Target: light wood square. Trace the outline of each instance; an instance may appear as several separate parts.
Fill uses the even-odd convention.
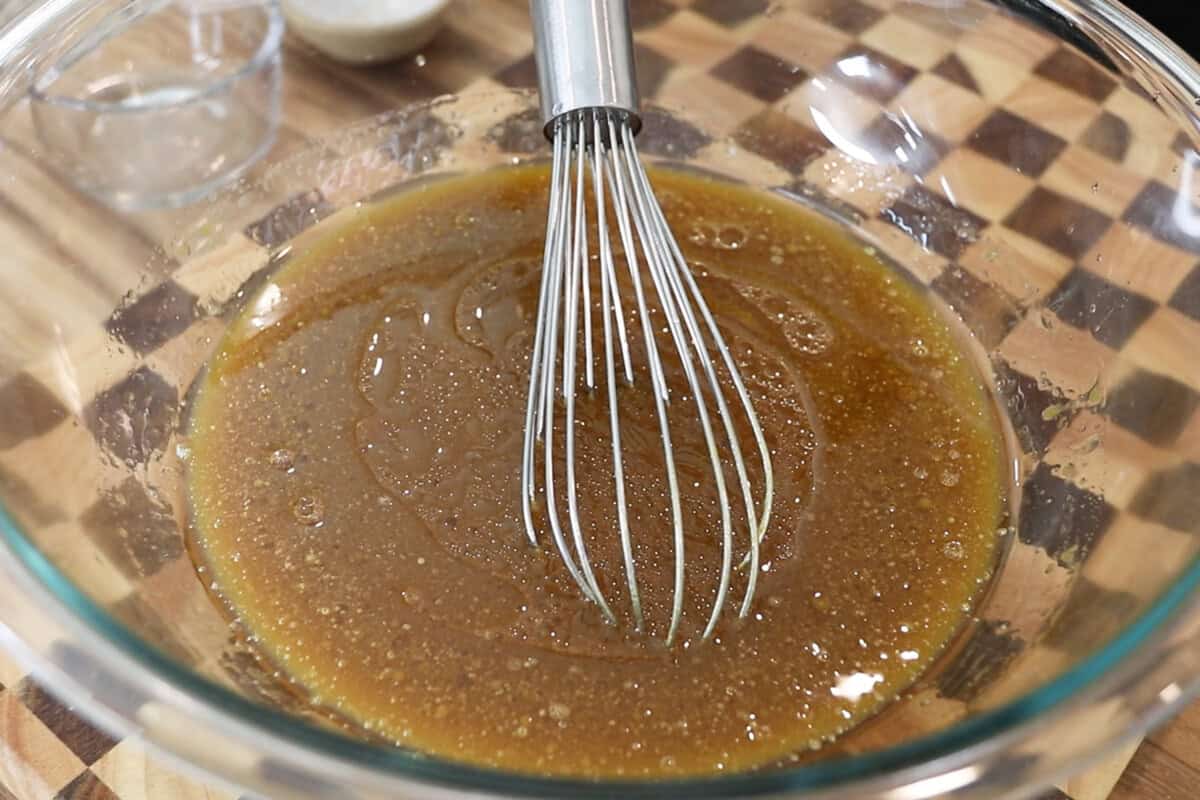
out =
[[[1025,63],[1015,64],[991,49],[960,42],[955,49],[955,54],[970,72],[984,99],[993,105],[998,104],[1010,95],[1027,77],[1034,65]]]
[[[1116,223],[1109,228],[1105,234],[1081,259],[1093,271],[1115,284],[1125,287],[1159,303],[1165,304],[1197,263],[1198,256],[1179,249],[1160,240],[1142,229],[1122,223]]]
[[[831,150],[805,167],[804,176],[806,180],[830,196],[850,204],[868,217],[872,217],[901,197],[912,182],[911,177],[895,167],[868,165],[837,150]]]
[[[951,42],[928,28],[894,13],[885,17],[861,35],[860,40],[867,45],[900,61],[924,70],[930,69],[942,59],[951,49]]]
[[[206,785],[177,771],[163,761],[147,754],[141,743],[133,739],[126,739],[119,743],[91,767],[92,772],[98,777],[120,797],[139,798],[170,798],[174,800],[233,800],[239,795]]]
[[[21,702],[14,691],[8,689],[0,694],[0,785],[6,786],[20,798],[51,798],[85,768],[81,760]]]
[[[926,184],[954,202],[989,220],[995,221],[1004,219],[1022,200],[1035,185],[1033,180],[995,161],[966,148],[959,148],[949,154],[926,178]]]
[[[1141,175],[1158,177],[1171,185],[1176,185],[1178,178],[1176,170],[1180,163],[1179,156],[1170,148],[1179,130],[1157,105],[1124,86],[1119,86],[1105,101],[1104,108],[1125,122],[1131,133],[1131,140],[1123,162],[1125,167]]]
[[[907,234],[889,222],[881,219],[870,219],[865,222],[863,227],[871,238],[878,242],[882,251],[907,270],[920,282],[927,285],[944,272],[948,264],[947,260],[939,254],[925,249]]]
[[[1122,355],[1144,369],[1166,375],[1189,386],[1196,391],[1200,391],[1200,356],[1196,353],[1200,343],[1200,322],[1167,307],[1159,307],[1138,329],[1122,349]]]
[[[1002,225],[992,225],[984,231],[977,242],[972,243],[958,258],[958,263],[979,277],[1002,288],[1022,305],[1027,305],[1048,292],[1061,281],[1071,268],[1071,260],[1039,243]]]
[[[1010,111],[1071,142],[1078,138],[1100,113],[1100,106],[1093,101],[1036,75],[1032,75],[1004,100],[1003,106]]]
[[[707,69],[730,55],[741,46],[738,35],[694,11],[684,10],[674,14],[663,23],[639,35],[639,41],[676,63],[679,69]],[[793,50],[797,49],[793,41]]]
[[[1050,166],[1040,179],[1043,186],[1093,207],[1114,218],[1118,218],[1145,184],[1145,179],[1084,147],[1072,146],[1067,148]]]
[[[806,81],[794,89],[776,105],[779,110],[808,127],[819,130],[826,126],[830,127],[840,135],[853,141],[855,135],[863,130],[879,115],[881,108],[878,103],[854,92],[842,84],[827,78],[818,77]]]
[[[1038,31],[1002,13],[997,13],[988,16],[962,37],[961,46],[985,54],[1003,63],[995,68],[1013,70],[1023,73],[1030,70],[1058,47],[1057,40]]]
[[[1105,381],[1105,385],[1115,385],[1117,378],[1110,372],[1117,363],[1117,354],[1083,330],[1058,322],[1049,327],[1045,326],[1036,314],[1031,314],[1020,321],[999,347],[1000,355],[1018,370],[1028,375],[1043,377],[1053,385],[1077,393],[1087,392],[1099,378]]]
[[[686,115],[692,113],[703,119],[706,132],[720,136],[731,134],[739,125],[765,108],[767,104],[719,79],[713,77],[707,73],[681,70],[674,73],[665,81],[658,94],[658,101],[665,107],[682,111]]]
[[[1155,524],[1128,513],[1121,513],[1111,524],[1084,565],[1083,574],[1091,580],[1105,586],[1114,587],[1148,602],[1157,597],[1164,587],[1176,579],[1181,566],[1190,562],[1195,555],[1200,542],[1194,536]],[[1140,557],[1147,552],[1154,553],[1153,558]]]
[[[923,73],[915,78],[888,106],[896,112],[907,114],[921,130],[948,142],[957,143],[963,141],[984,119],[992,108],[978,95],[931,73]]]
[[[1058,474],[1077,485],[1101,496],[1116,508],[1126,508],[1153,469],[1161,467],[1170,456],[1102,415],[1086,409],[1077,414],[1065,428],[1057,433],[1047,450],[1045,460],[1056,467]]]
[[[802,67],[812,74],[820,72],[851,44],[853,38],[842,31],[822,23],[802,12],[791,10],[782,12],[770,18],[753,34],[752,41],[753,45],[784,60]]]

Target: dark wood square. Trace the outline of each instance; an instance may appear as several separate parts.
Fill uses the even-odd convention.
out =
[[[1153,474],[1138,491],[1128,509],[1138,516],[1169,528],[1185,531],[1190,534],[1200,534],[1200,492],[1195,490],[1200,484],[1200,464],[1185,462],[1176,467]]]
[[[885,112],[873,120],[869,126],[857,137],[861,145],[883,163],[890,163],[911,174],[923,176],[932,170],[953,147],[931,132],[918,129],[900,115]]]
[[[295,196],[269,212],[263,217],[247,226],[245,233],[250,239],[263,246],[273,248],[285,243],[332,212],[334,208],[324,198],[319,190],[313,189]]]
[[[1121,79],[1121,83],[1125,89],[1130,91],[1140,98],[1153,105],[1157,104],[1157,101],[1147,89],[1142,86],[1138,81],[1131,77],[1126,77]]]
[[[1061,399],[1040,386],[1036,378],[1015,369],[1007,362],[996,360],[993,367],[1000,396],[1017,437],[1024,452],[1040,455],[1046,451],[1055,434],[1071,420],[1076,412],[1070,408],[1047,419],[1046,409],[1061,404]]]
[[[139,354],[149,353],[186,329],[199,315],[197,297],[172,280],[168,280],[128,305],[116,310],[106,323],[105,328],[113,337],[127,345]]]
[[[653,49],[640,43],[635,43],[634,51],[639,90],[643,98],[651,98],[658,92],[674,64],[672,60]]]
[[[881,213],[881,217],[888,221],[907,234],[923,247],[954,260],[973,242],[977,240],[981,231],[987,226],[986,220],[963,208],[955,206],[947,200],[920,185],[914,185],[907,190],[904,195]]]
[[[780,99],[809,76],[797,65],[782,60],[753,46],[745,46],[710,70],[712,75],[765,102],[772,103]]]
[[[1196,153],[1196,144],[1185,132],[1181,131],[1173,138],[1171,146],[1172,150],[1179,156],[1185,156],[1189,153]]]
[[[962,319],[978,340],[989,350],[995,348],[1015,325],[1019,319],[1015,304],[1002,290],[982,280],[957,265],[951,265],[932,281],[931,287]]]
[[[1075,582],[1064,606],[1042,640],[1045,644],[1068,653],[1088,652],[1097,642],[1107,641],[1126,626],[1143,603],[1138,597],[1130,593],[1105,587],[1083,575],[1075,577]]]
[[[450,146],[458,135],[450,124],[430,112],[397,117],[390,125],[390,130],[377,150],[383,155],[410,168],[414,165],[432,164],[443,149]],[[336,209],[321,198],[307,210],[311,219],[301,221],[311,225]]]
[[[1001,674],[1014,657],[1024,649],[1026,643],[1012,634],[1004,632],[1000,622],[985,621],[978,624],[953,662],[937,679],[938,691],[943,697],[969,703],[984,689],[990,686],[994,678]]]
[[[491,127],[487,134],[487,139],[498,147],[502,152],[528,154],[545,154],[549,146],[543,131],[543,123],[539,109],[527,109],[512,114]]]
[[[184,545],[171,509],[149,495],[137,479],[131,477],[105,493],[81,515],[80,522],[114,565],[133,580],[139,580],[155,574],[184,553]]]
[[[1158,445],[1167,445],[1174,441],[1190,420],[1200,403],[1200,396],[1191,388],[1167,376],[1139,369],[1124,380],[1111,392],[1101,411],[1120,425],[1148,442]]]
[[[1097,117],[1080,138],[1080,143],[1089,149],[1115,162],[1123,161],[1132,142],[1132,134],[1126,121],[1106,110]]]
[[[732,27],[765,11],[770,5],[769,0],[698,0],[690,7],[695,11],[727,27]]]
[[[639,152],[673,158],[689,158],[712,141],[711,137],[690,123],[678,117],[654,108],[645,108],[642,112],[643,129],[636,139]]]
[[[512,88],[536,88],[538,80],[536,63],[534,57],[531,53],[503,68],[494,75],[494,79],[502,85]]]
[[[1200,483],[1200,464],[1185,462],[1175,467],[1153,474],[1139,490],[1130,504],[1130,510],[1138,516],[1176,530],[1192,533],[1200,533],[1200,491],[1196,491]]]
[[[806,5],[806,14],[847,33],[857,36],[872,26],[884,16],[883,12],[858,0],[814,0]]]
[[[1049,295],[1045,305],[1061,319],[1074,327],[1089,331],[1098,340],[1118,350],[1158,307],[1154,301],[1110,282],[1081,267],[1075,267]]]
[[[968,137],[967,144],[972,150],[1008,166],[1017,172],[1032,177],[1039,177],[1067,146],[1065,140],[1025,119],[1004,109],[997,109]]]
[[[981,89],[976,79],[970,69],[955,53],[951,52],[930,70],[935,74],[959,86],[977,94],[981,94]]]
[[[121,462],[131,465],[145,463],[165,446],[176,419],[179,398],[177,389],[149,367],[143,365],[115,385],[96,395],[84,410],[84,418],[99,444]]]
[[[1181,228],[1177,220],[1175,207],[1177,195],[1176,191],[1157,181],[1150,181],[1131,202],[1123,216],[1124,221],[1147,230],[1157,238],[1185,250],[1200,253],[1200,234],[1190,232]],[[1200,219],[1200,210],[1193,205],[1190,208],[1191,219]]]
[[[116,745],[116,740],[84,720],[30,678],[24,678],[14,689],[22,703],[61,741],[88,767],[93,764]]]
[[[1176,289],[1168,301],[1170,307],[1196,320],[1200,320],[1200,264],[1199,262],[1184,279]]]
[[[1095,244],[1110,226],[1112,220],[1103,213],[1073,199],[1040,186],[1035,188],[1004,222],[1006,226],[1043,244],[1073,259],[1078,259]]]
[[[636,31],[656,26],[672,16],[678,8],[666,0],[638,0],[630,4],[630,12],[631,24]]]
[[[1044,59],[1034,70],[1036,74],[1097,102],[1103,102],[1117,85],[1117,80],[1096,64],[1077,52],[1064,47],[1057,50]]]
[[[743,123],[732,136],[739,145],[768,159],[795,174],[800,173],[806,165],[824,153],[830,146],[824,136],[779,112],[768,109]]]
[[[24,441],[41,435],[51,430],[68,417],[68,411],[55,395],[37,379],[27,373],[21,372],[0,386],[0,407],[5,411],[0,416],[0,450],[11,448]]]
[[[1041,462],[1024,482],[1018,528],[1018,535],[1022,543],[1041,548],[1064,567],[1073,568],[1085,560],[1097,538],[1105,531],[1116,515],[1115,509],[1101,497],[1058,476],[1049,464]]]
[[[118,795],[90,770],[85,770],[59,791],[53,800],[121,800]]]
[[[919,72],[911,66],[861,43],[854,43],[839,55],[825,73],[827,77],[849,88],[862,96],[870,98],[881,104],[886,104],[902,91]]]

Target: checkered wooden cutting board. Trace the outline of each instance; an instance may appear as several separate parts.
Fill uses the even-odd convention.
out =
[[[1166,125],[1150,97],[1005,15],[896,0],[805,0],[788,6],[760,0],[633,0],[642,92],[662,107],[705,109],[706,131],[653,115],[641,140],[644,151],[663,156],[703,153],[714,165],[735,158],[762,179],[801,193],[814,186],[835,199],[919,279],[961,311],[980,340],[1001,357],[1000,376],[1024,405],[1021,446],[1046,458],[1026,484],[1024,503],[1059,502],[1075,516],[1066,535],[1059,526],[1022,525],[1019,538],[1047,558],[1048,570],[1079,570],[1083,583],[1046,651],[1070,646],[1070,632],[1145,599],[1126,590],[1120,554],[1093,547],[1100,533],[1119,525],[1145,530],[1164,554],[1189,552],[1200,523],[1200,378],[1191,351],[1164,343],[1200,339],[1200,232],[1170,210],[1189,146]],[[167,353],[197,345],[196,331],[220,330],[204,311],[265,267],[269,253],[348,200],[311,189],[263,216],[201,262],[161,257],[152,246],[164,234],[149,220],[99,244],[61,235],[81,222],[126,226],[63,181],[32,166],[32,132],[13,122],[2,169],[17,176],[0,203],[0,238],[22,266],[73,261],[79,284],[55,289],[87,295],[77,327],[62,332],[68,341],[118,340],[127,347],[128,374],[111,374],[111,363],[79,380],[98,387],[83,413],[89,427],[67,424],[80,398],[67,397],[47,367],[25,365],[19,331],[0,358],[0,407],[26,411],[0,419],[0,486],[51,524],[100,530],[138,513],[153,516],[135,485],[99,501],[75,497],[52,477],[80,468],[97,448],[119,460],[143,458],[166,440],[180,397]],[[300,147],[346,121],[440,95],[533,86],[535,78],[524,0],[463,0],[423,59],[358,72],[328,64],[302,45],[289,41],[283,103],[309,125],[280,130],[279,148]],[[146,758],[137,742],[115,742],[84,722],[0,657],[0,798],[224,798]],[[118,612],[170,628],[133,589],[170,581],[189,564],[154,531],[140,528],[116,543],[60,555],[81,570],[105,569],[130,595],[100,598]],[[969,644],[983,660],[1018,657],[1025,645],[1017,637],[983,627]],[[106,296],[155,258],[164,279],[109,317],[117,299]],[[500,144],[517,152],[545,146],[528,119],[509,119],[496,127]],[[887,163],[888,181],[863,181],[845,142],[831,146],[829,131]],[[1105,429],[1105,465],[1063,467],[1098,425]],[[1104,404],[1069,403],[1052,387],[1090,387],[1097,365],[1104,365]],[[108,412],[123,404],[143,414],[147,427],[132,433],[103,425]],[[1077,800],[1105,797],[1128,752],[1091,785],[1075,791]],[[55,303],[55,297],[0,291],[0,313],[20,313],[8,304]],[[29,453],[57,436],[66,460],[31,464]],[[946,681],[944,694],[968,704],[973,686]],[[187,641],[177,643],[181,659],[197,656]],[[0,266],[0,288],[19,281]],[[1021,282],[1012,280],[1014,261],[1025,266]],[[432,127],[416,139],[448,135]],[[1044,359],[1048,348],[1072,356]]]

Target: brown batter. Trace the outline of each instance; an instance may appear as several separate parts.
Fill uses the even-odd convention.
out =
[[[957,629],[992,568],[1004,505],[1002,441],[984,385],[925,293],[820,217],[781,198],[700,177],[660,171],[653,175],[664,208],[741,365],[773,453],[777,491],[753,613],[743,622],[728,612],[712,641],[699,641],[716,586],[720,528],[706,451],[675,362],[669,361],[673,431],[686,500],[689,592],[680,644],[669,650],[660,641],[669,618],[671,546],[658,434],[642,370],[621,393],[625,463],[648,633],[631,632],[613,520],[606,396],[581,394],[578,435],[582,510],[600,578],[626,624],[613,628],[579,594],[548,542],[531,549],[520,522],[518,479],[528,361],[545,223],[546,169],[523,167],[427,183],[324,224],[295,243],[291,259],[244,308],[215,355],[193,407],[191,479],[196,554],[221,598],[254,636],[261,653],[322,707],[388,739],[449,758],[541,774],[660,776],[742,770],[778,761],[829,740],[877,711],[925,669]]]

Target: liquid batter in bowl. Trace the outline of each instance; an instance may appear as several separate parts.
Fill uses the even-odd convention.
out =
[[[776,491],[754,608],[744,621],[728,612],[711,640],[701,641],[720,563],[720,518],[705,447],[678,364],[667,357],[675,450],[685,496],[689,591],[679,644],[665,648],[674,561],[659,435],[645,373],[620,390],[628,499],[648,631],[633,631],[617,542],[606,398],[580,393],[577,436],[580,494],[587,546],[622,624],[613,627],[581,596],[550,545],[530,547],[520,519],[519,475],[528,369],[544,234],[548,169],[533,165],[421,184],[311,230],[232,323],[195,395],[190,434],[194,556],[220,600],[249,632],[261,656],[313,702],[347,724],[442,757],[524,772],[595,777],[693,775],[758,768],[818,747],[878,711],[920,675],[961,625],[992,570],[1005,509],[1003,440],[985,383],[925,291],[825,220],[783,198],[703,177],[657,170],[652,176],[666,213],[734,352],[772,449]]]

